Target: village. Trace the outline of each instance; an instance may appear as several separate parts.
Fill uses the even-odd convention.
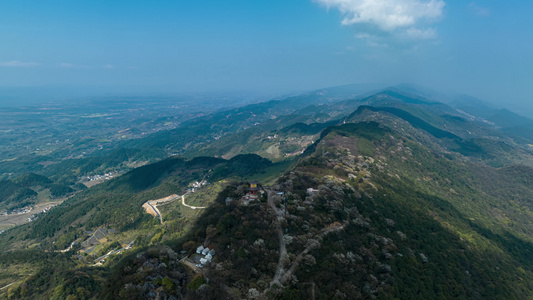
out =
[[[116,172],[110,172],[102,175],[98,175],[88,176],[85,178],[89,181],[102,181],[111,179],[115,177],[116,177]]]
[[[118,177],[121,173],[118,171],[111,171],[106,173],[88,176],[84,176],[79,178],[82,184],[89,188],[96,185],[112,179]]]
[[[0,214],[0,229],[4,230],[12,227],[36,220],[40,215],[48,212],[55,206],[63,202],[61,201],[54,201],[52,202],[40,203],[33,206],[27,206],[9,211],[5,211]]]
[[[28,213],[32,211],[32,207],[30,206],[26,206],[26,207],[14,209],[10,211],[5,211],[1,213],[0,212],[0,216],[6,216],[14,214],[24,214]]]

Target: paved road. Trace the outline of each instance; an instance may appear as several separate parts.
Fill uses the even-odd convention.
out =
[[[163,224],[162,217],[161,213],[160,212],[157,208],[156,206],[152,205],[151,201],[148,201],[147,203],[153,210],[159,218],[161,226]]]
[[[159,204],[173,201],[179,197],[179,196],[175,194],[167,197],[155,200],[150,200],[144,203],[143,206],[147,213],[149,213],[153,215],[155,212],[155,216],[159,217],[161,225],[162,223],[163,225],[162,216],[162,215],[158,209],[157,206]],[[151,213],[149,210],[150,207],[153,212],[154,213]],[[148,204],[149,208],[145,206]]]

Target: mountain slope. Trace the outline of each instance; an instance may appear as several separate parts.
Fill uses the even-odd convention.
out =
[[[533,271],[531,227],[532,215],[523,210],[529,207],[532,190],[523,186],[528,182],[513,182],[517,172],[531,177],[533,170],[527,167],[516,170],[487,168],[501,177],[502,184],[487,191],[487,183],[476,165],[451,160],[410,139],[397,135],[391,130],[376,123],[360,123],[331,127],[323,133],[326,153],[322,156],[321,143],[317,143],[291,172],[281,177],[274,189],[285,192],[286,198],[276,198],[276,202],[286,213],[281,219],[288,255],[284,262],[280,285],[276,288],[269,287],[263,278],[274,273],[272,268],[265,269],[263,263],[248,261],[252,265],[242,266],[238,257],[222,255],[219,264],[241,266],[220,272],[210,268],[208,275],[236,289],[234,298],[245,297],[251,288],[276,298],[290,297],[304,299],[313,294],[317,297],[358,298],[380,297],[405,299],[530,297],[533,292]],[[520,207],[509,207],[502,195],[520,187],[525,194],[513,196]],[[251,255],[261,252],[252,237],[244,250]],[[224,244],[224,236],[211,240],[213,244]],[[236,272],[255,275],[248,279],[238,277]],[[238,278],[239,286],[226,278]],[[264,210],[267,204],[261,204],[255,210]],[[246,230],[234,224],[235,232]],[[498,214],[505,215],[508,219],[500,218]],[[258,236],[255,241],[267,238]]]
[[[3,209],[9,210],[17,208],[21,208],[29,204],[33,203],[37,194],[34,190],[22,186],[14,183],[10,181],[0,181],[0,207]]]
[[[385,90],[374,95],[329,104],[306,106],[324,95],[297,98],[285,103],[262,104],[224,112],[190,122],[183,132],[161,133],[161,140],[151,138],[137,141],[139,148],[150,145],[192,153],[226,157],[173,157],[135,169],[121,176],[81,192],[30,224],[0,234],[0,266],[9,271],[4,278],[20,281],[8,292],[15,298],[35,298],[154,299],[158,298],[209,299],[221,298],[240,299],[369,299],[410,299],[495,298],[526,299],[533,296],[533,189],[533,155],[512,137],[487,124],[443,104],[393,90]],[[143,212],[141,205],[147,201],[187,193],[186,198],[161,206],[162,222]],[[82,242],[90,232],[115,230],[89,254],[78,253],[74,241]],[[256,199],[243,199],[249,190],[248,180],[263,178],[266,174],[279,178]],[[202,269],[194,265],[196,247],[201,245],[217,250],[212,263]],[[272,157],[298,160],[293,164],[274,164],[263,157]],[[103,263],[98,257],[119,249],[125,254],[107,255]],[[16,273],[17,268],[31,270],[32,276]],[[278,107],[287,114],[271,118]],[[133,241],[133,250],[120,249]],[[32,266],[33,256],[43,261]],[[15,254],[15,261],[6,251]]]
[[[411,136],[404,136],[376,122],[361,122],[329,127],[292,170],[282,175],[268,193],[268,198],[247,206],[237,203],[228,206],[224,200],[228,197],[240,199],[239,184],[227,187],[187,236],[176,244],[174,249],[190,249],[188,245],[211,245],[217,249],[217,257],[212,267],[203,269],[202,274],[211,281],[199,291],[181,289],[180,295],[200,299],[209,299],[215,295],[224,295],[232,299],[265,297],[270,299],[351,298],[441,299],[454,298],[503,298],[524,299],[533,295],[533,242],[531,228],[533,217],[529,210],[532,191],[528,186],[533,170],[528,167],[508,167],[500,169],[456,160],[437,153]],[[130,286],[137,293],[144,293],[135,276],[141,265],[131,257],[115,275],[117,279],[103,292],[102,297]],[[499,176],[499,181],[493,184],[486,177]],[[512,195],[512,203],[505,195]]]

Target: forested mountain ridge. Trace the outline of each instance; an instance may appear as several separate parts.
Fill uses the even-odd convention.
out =
[[[290,115],[265,122],[259,126],[252,127],[231,135],[227,135],[200,148],[189,152],[186,156],[205,155],[228,157],[244,153],[255,153],[275,161],[286,159],[298,151],[302,151],[319,137],[319,133],[328,126],[357,121],[370,121],[380,117],[380,122],[385,122],[391,115],[397,117],[390,122],[396,123],[400,121],[407,122],[419,130],[430,133],[432,138],[426,142],[439,144],[441,148],[448,148],[452,151],[497,166],[519,163],[532,164],[528,143],[524,137],[506,134],[501,129],[455,109],[445,104],[408,94],[404,94],[396,89],[387,89],[376,94],[318,106],[311,105]],[[397,126],[391,123],[385,123],[389,126]]]
[[[530,202],[533,191],[525,186],[533,174],[531,167],[508,166],[500,169],[457,160],[438,153],[417,141],[417,136],[403,135],[376,122],[359,122],[329,127],[292,170],[279,177],[272,190],[285,192],[283,196],[270,195],[281,215],[271,208],[266,200],[251,206],[228,206],[223,203],[226,196],[236,196],[235,187],[224,192],[199,221],[194,231],[176,246],[186,249],[186,243],[217,245],[218,256],[215,266],[202,271],[212,281],[200,291],[180,290],[183,295],[210,299],[224,295],[231,298],[306,299],[310,297],[343,299],[360,298],[437,299],[454,298],[526,298],[531,296],[533,273]],[[131,293],[143,293],[142,288],[134,288],[136,282],[132,272],[120,273],[123,278],[109,288],[109,292],[132,283]],[[276,219],[280,221],[287,253],[280,258],[281,270],[277,266]],[[131,259],[127,264],[134,270],[137,263]],[[493,176],[500,178],[495,184],[486,178]]]
[[[12,229],[0,235],[0,264],[5,271],[0,283],[16,283],[0,293],[4,298],[153,299],[160,297],[191,299],[351,299],[386,298],[399,299],[500,298],[523,299],[533,296],[533,225],[532,154],[524,144],[490,124],[474,119],[444,104],[392,90],[385,91],[365,97],[298,109],[248,128],[231,128],[231,122],[219,126],[230,129],[226,135],[188,152],[188,158],[176,156],[135,169],[121,176],[82,191],[32,223]],[[187,194],[183,201],[201,209],[186,208],[180,200],[160,207],[163,222],[143,212],[141,205],[148,200],[163,198],[173,194]],[[76,241],[80,243],[100,228],[115,230],[89,254],[78,253],[79,245],[63,252]],[[185,256],[193,256],[200,244],[217,250],[211,265],[203,268],[181,262]],[[257,200],[240,200],[247,194],[250,180],[259,179],[277,177]],[[100,256],[118,249],[131,241],[134,247],[119,254],[107,256],[101,266],[94,263]],[[20,187],[29,186],[27,181],[47,181],[36,175],[28,175],[13,181]],[[213,123],[191,125],[193,129],[216,128],[219,117],[213,117]],[[296,159],[294,164],[273,163],[265,158],[282,160]],[[197,154],[231,158],[193,157]]]

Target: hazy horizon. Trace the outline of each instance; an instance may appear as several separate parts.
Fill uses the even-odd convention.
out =
[[[514,1],[455,2],[440,0],[399,0],[377,1],[353,0],[311,0],[254,2],[248,1],[160,1],[155,4],[141,1],[115,2],[104,1],[76,2],[65,1],[47,2],[23,1],[3,2],[0,14],[0,87],[0,103],[10,96],[7,90],[40,89],[64,90],[65,97],[113,94],[246,92],[266,97],[356,83],[377,83],[388,86],[404,83],[411,83],[435,89],[467,94],[532,115],[532,97],[533,41],[529,38],[532,22],[527,14],[533,4]]]

